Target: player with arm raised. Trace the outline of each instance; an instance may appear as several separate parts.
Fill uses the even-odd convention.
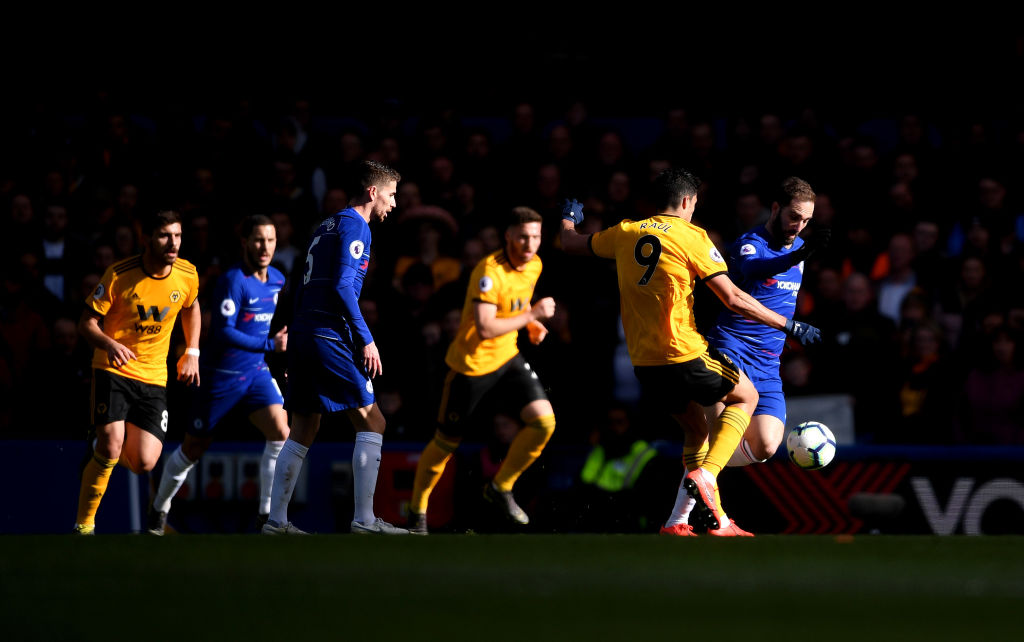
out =
[[[726,307],[752,320],[788,332],[804,342],[814,342],[821,336],[815,327],[794,323],[760,304],[730,281],[724,260],[704,230],[690,223],[697,203],[699,179],[682,169],[663,170],[652,184],[652,199],[658,214],[642,221],[626,220],[593,235],[581,235],[574,229],[583,219],[581,203],[568,200],[564,207],[560,240],[566,253],[588,253],[616,260],[624,334],[634,370],[647,398],[665,409],[685,430],[684,455],[688,470],[682,482],[697,504],[697,515],[712,536],[747,536],[723,510],[717,487],[717,477],[740,442],[757,402],[757,392],[748,378],[698,333],[693,312],[693,289],[698,279],[706,283]],[[721,401],[725,407],[709,430],[703,415],[694,422],[694,412]]]
[[[741,235],[731,244],[729,252],[730,276],[741,289],[770,309],[791,320],[794,315],[805,259],[826,246],[830,235],[829,228],[818,228],[806,242],[798,236],[812,219],[816,195],[809,183],[797,177],[789,177],[782,181],[773,197],[770,217],[766,223]],[[707,334],[708,341],[749,377],[759,395],[758,402],[744,436],[727,466],[741,466],[765,461],[775,453],[783,438],[786,419],[786,405],[780,373],[780,357],[785,346],[786,334],[781,330],[752,322],[739,314],[725,308],[720,314],[716,325]],[[688,516],[695,502],[681,486],[671,516],[662,530],[668,534],[676,534],[687,529]],[[724,409],[720,403],[709,409],[709,417],[717,416]]]
[[[400,173],[377,161],[364,161],[360,167],[360,190],[347,209],[327,217],[315,231],[307,253],[301,283],[296,284],[295,309],[288,349],[288,387],[285,405],[292,415],[291,433],[283,446],[274,475],[269,517],[261,532],[268,535],[305,534],[288,521],[287,510],[303,461],[316,436],[323,413],[345,412],[356,431],[353,455],[354,517],[349,529],[356,534],[408,534],[408,530],[396,527],[374,516],[373,503],[386,420],[375,402],[372,379],[383,372],[379,351],[357,304],[370,259],[371,239],[370,222],[382,222],[394,207]]]
[[[429,495],[440,479],[449,460],[464,436],[466,421],[486,394],[500,395],[516,407],[525,426],[514,439],[505,458],[493,479],[485,484],[482,495],[515,524],[527,525],[530,518],[515,501],[512,491],[515,482],[540,455],[555,429],[555,414],[538,377],[518,351],[518,330],[527,327],[532,343],[540,343],[548,332],[540,321],[553,317],[555,301],[548,296],[531,305],[535,287],[542,270],[542,261],[536,253],[541,243],[542,216],[528,207],[515,207],[505,232],[505,246],[479,261],[470,278],[458,331],[446,354],[447,374],[438,413],[436,436],[424,449],[418,462],[410,506],[409,528],[413,534],[428,535],[427,510]]]
[[[284,274],[270,266],[276,247],[276,227],[268,216],[253,215],[242,223],[242,260],[228,269],[219,279],[213,299],[218,305],[212,316],[211,337],[200,361],[201,374],[205,383],[195,394],[192,420],[187,426],[184,441],[167,459],[147,517],[147,532],[156,535],[163,534],[172,499],[184,482],[189,471],[211,445],[218,422],[234,407],[243,405],[249,419],[267,438],[259,467],[259,502],[256,521],[259,530],[265,522],[270,509],[270,491],[277,459],[289,431],[282,394],[267,365],[265,354],[285,351],[287,347],[287,327],[283,328],[270,337],[270,327],[285,280]]]
[[[73,532],[84,535],[94,534],[96,515],[114,466],[119,463],[138,474],[152,470],[159,459],[168,427],[167,394],[167,358],[173,326],[180,313],[187,348],[177,363],[178,381],[199,386],[199,343],[202,316],[196,301],[199,287],[196,267],[178,256],[181,243],[181,217],[176,211],[164,210],[143,218],[144,252],[109,266],[87,303],[79,322],[79,333],[93,346],[92,419],[94,435],[91,456],[83,466],[76,522]]]

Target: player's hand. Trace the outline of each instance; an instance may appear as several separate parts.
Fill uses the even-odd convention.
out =
[[[107,349],[108,359],[111,364],[117,368],[121,368],[129,362],[127,361],[138,359],[133,351],[118,342],[112,341]]]
[[[177,364],[178,380],[183,382],[188,385],[200,386],[199,363],[199,357],[185,353],[180,357]]]
[[[569,221],[573,222],[574,225],[579,225],[584,219],[582,211],[583,209],[583,204],[574,199],[565,199],[563,204],[562,213],[562,218]]]
[[[367,374],[371,379],[378,375],[382,375],[382,365],[378,349],[374,342],[363,347],[364,368]]]
[[[535,320],[531,320],[527,325],[528,336],[531,343],[537,345],[541,343],[548,334],[548,329],[539,321]]]
[[[287,348],[287,343],[288,337],[287,330],[287,326],[283,326],[274,336],[274,352],[278,353],[285,352]]]
[[[815,227],[811,235],[806,239],[802,248],[804,258],[809,257],[815,252],[825,248],[828,244],[831,236],[831,229],[826,227]]]
[[[531,308],[530,313],[532,316],[532,320],[544,320],[549,319],[554,315],[556,306],[553,297],[544,297],[536,302]]]
[[[821,333],[819,329],[811,325],[790,319],[785,323],[785,331],[790,335],[797,339],[803,345],[809,345],[821,341]]]

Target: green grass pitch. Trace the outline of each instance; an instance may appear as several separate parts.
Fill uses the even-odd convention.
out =
[[[476,641],[605,640],[979,640],[1013,638],[1024,633],[1024,537],[828,536],[762,536],[751,539],[671,538],[648,535],[441,535],[387,538],[338,535],[274,538],[253,535],[139,536],[13,536],[0,536],[0,640],[19,640],[472,640]]]

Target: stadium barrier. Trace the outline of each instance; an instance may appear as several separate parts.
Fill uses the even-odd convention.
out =
[[[958,447],[866,446],[842,444],[835,460],[823,470],[806,472],[790,464],[782,452],[764,464],[725,469],[719,482],[727,511],[747,529],[760,534],[919,534],[964,535],[1024,534],[1024,447]],[[69,533],[74,520],[83,443],[76,441],[5,441],[2,446],[18,486],[9,485],[0,512],[0,533]],[[217,442],[191,473],[176,501],[168,523],[182,533],[254,533],[258,462],[263,442]],[[318,442],[308,456],[288,514],[301,528],[320,533],[347,533],[352,511],[351,482],[351,442]],[[580,511],[600,508],[570,505],[587,448],[552,445],[517,485],[517,499],[535,518],[530,527],[534,532],[578,532]],[[459,450],[431,498],[430,527],[439,532],[475,527],[480,477],[470,473],[478,447],[467,443]],[[421,443],[385,443],[374,506],[379,517],[395,523],[404,523]],[[118,466],[97,517],[98,533],[139,533],[150,491],[149,475],[137,476]],[[681,443],[658,442],[658,455],[645,472],[644,489],[651,489],[643,518],[648,532],[655,532],[670,510],[681,472]],[[166,453],[178,444],[168,443]]]

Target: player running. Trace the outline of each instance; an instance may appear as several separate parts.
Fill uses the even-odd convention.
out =
[[[485,395],[493,393],[501,396],[517,409],[525,425],[511,443],[507,454],[495,476],[483,487],[483,498],[497,506],[514,524],[527,525],[530,518],[515,501],[512,491],[517,480],[540,455],[555,430],[555,414],[538,377],[518,351],[518,331],[527,326],[532,343],[540,343],[548,332],[540,321],[551,318],[555,310],[555,301],[547,296],[530,305],[543,263],[536,253],[541,241],[542,216],[528,207],[515,207],[505,234],[505,246],[478,262],[469,280],[459,329],[445,356],[449,371],[446,377],[437,418],[437,433],[424,449],[418,462],[410,504],[409,529],[413,534],[428,535],[427,510],[430,493],[441,479],[447,463],[463,438],[467,420]]]
[[[788,332],[806,344],[821,338],[816,327],[796,323],[764,307],[730,281],[724,260],[704,230],[690,223],[697,204],[698,178],[683,170],[672,168],[659,173],[652,185],[652,199],[658,214],[640,221],[626,220],[593,235],[580,235],[574,227],[583,221],[582,204],[572,200],[565,203],[560,237],[564,251],[576,254],[588,253],[616,260],[623,327],[634,371],[648,399],[664,408],[685,429],[684,456],[688,469],[682,484],[696,501],[699,517],[712,536],[747,536],[723,510],[716,480],[740,441],[757,404],[758,394],[748,377],[697,333],[693,310],[693,287],[700,278],[729,309],[749,319]],[[707,421],[692,421],[693,402],[706,407],[721,401],[725,407],[708,432]]]
[[[816,196],[810,185],[798,177],[789,177],[780,184],[773,199],[770,216],[766,224],[742,234],[729,248],[730,276],[742,290],[771,310],[789,319],[793,318],[803,274],[804,260],[827,245],[830,235],[829,228],[818,228],[806,242],[798,236],[812,219]],[[775,453],[783,438],[786,419],[786,405],[780,373],[780,356],[785,346],[786,335],[783,331],[750,321],[741,315],[725,308],[720,314],[716,325],[707,335],[708,342],[749,377],[760,396],[749,426],[727,466],[742,466],[765,461]],[[681,486],[671,515],[661,530],[662,534],[679,535],[689,530],[688,519],[695,502]],[[719,403],[709,409],[711,418],[722,412],[725,406]]]
[[[194,396],[193,416],[183,442],[167,459],[147,517],[147,532],[156,535],[163,535],[172,500],[184,482],[189,471],[210,446],[219,423],[231,409],[240,405],[247,411],[249,419],[265,436],[266,442],[259,466],[259,501],[256,520],[257,530],[262,529],[270,510],[270,493],[276,462],[289,430],[281,392],[267,365],[265,354],[286,351],[288,334],[285,326],[272,337],[269,333],[285,278],[282,273],[270,265],[276,249],[276,227],[268,216],[255,215],[247,218],[242,225],[242,260],[224,273],[218,281],[214,297],[220,307],[213,313],[210,339],[199,365],[205,385]]]
[[[94,347],[91,409],[94,435],[91,445],[91,455],[82,470],[77,516],[73,533],[91,536],[95,531],[95,518],[114,466],[119,463],[138,475],[153,469],[160,457],[168,426],[167,395],[167,358],[173,326],[180,312],[187,349],[177,362],[178,381],[199,386],[199,344],[202,314],[196,301],[199,289],[196,267],[178,256],[181,243],[181,217],[176,211],[163,210],[141,220],[145,244],[143,254],[122,260],[107,268],[85,307],[79,322],[79,332]]]

